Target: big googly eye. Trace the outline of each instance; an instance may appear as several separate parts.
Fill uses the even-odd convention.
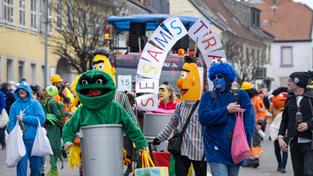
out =
[[[82,85],[88,85],[88,81],[87,80],[83,80],[81,81]]]
[[[104,64],[103,63],[99,63],[99,70],[102,70],[104,68]]]
[[[181,77],[183,79],[185,79],[187,76],[187,72],[183,71],[182,70],[180,78]]]
[[[217,59],[213,59],[211,62],[211,65],[218,63],[218,60]]]
[[[220,58],[219,61],[221,63],[227,63],[227,62],[226,58]]]
[[[97,66],[93,65],[93,69],[96,69],[96,67]]]
[[[102,84],[103,82],[103,80],[101,79],[97,79],[96,82],[96,84]]]

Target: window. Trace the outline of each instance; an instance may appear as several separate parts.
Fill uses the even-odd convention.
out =
[[[37,0],[31,0],[31,28],[36,29],[37,29],[38,26],[37,22],[38,24],[37,19]]]
[[[285,46],[281,47],[281,67],[292,67],[293,61],[293,54],[292,47],[290,46]]]
[[[36,64],[32,63],[31,66],[31,83],[32,85],[36,85],[37,83],[36,84],[37,80],[37,69]]]
[[[25,26],[25,0],[19,0],[19,24],[23,26]]]
[[[14,21],[14,16],[13,11],[14,13],[14,7],[13,0],[3,0],[3,16],[4,20],[10,23],[13,23]]]
[[[61,0],[58,0],[56,4],[56,26],[59,28],[63,27],[62,26],[62,13]]]
[[[14,79],[14,71],[13,68],[14,70],[13,64],[13,60],[11,59],[7,59],[7,81],[15,80]]]
[[[23,61],[19,61],[18,64],[18,79],[19,81],[23,79],[24,77],[24,63],[26,62]]]
[[[254,8],[252,8],[251,11],[251,22],[252,26],[259,26],[260,11]]]
[[[51,11],[52,5],[50,0],[48,0],[48,23],[49,21],[48,26],[48,32],[51,32],[52,30],[52,16]]]

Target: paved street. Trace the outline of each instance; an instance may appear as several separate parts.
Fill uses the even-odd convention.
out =
[[[273,143],[269,141],[265,141],[264,144],[264,151],[263,156],[261,159],[260,167],[258,169],[248,168],[242,168],[241,167],[239,176],[291,176],[293,175],[292,168],[290,160],[290,156],[289,158],[287,168],[287,173],[283,174],[276,172],[277,164],[274,154],[273,145]],[[14,176],[15,174],[15,168],[8,168],[5,164],[5,151],[0,151],[0,171],[1,171],[0,175],[3,176]],[[60,171],[60,176],[77,176],[78,174],[78,169],[72,170],[70,170],[65,161],[64,164],[64,169]],[[49,159],[47,156],[46,163],[46,173],[49,169]],[[59,162],[59,168],[61,167]]]

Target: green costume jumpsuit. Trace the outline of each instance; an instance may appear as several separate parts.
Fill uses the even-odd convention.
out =
[[[78,108],[74,114],[69,121],[65,125],[63,129],[63,136],[62,136],[64,144],[67,142],[73,143],[75,137],[77,132],[79,131],[80,127],[85,126],[101,124],[123,124],[123,129],[127,135],[135,144],[138,149],[141,149],[148,145],[146,141],[142,132],[137,126],[134,121],[124,109],[118,102],[113,101],[115,94],[116,87],[110,75],[102,71],[98,70],[90,70],[81,75],[77,85],[76,90],[82,106]],[[93,92],[101,90],[100,94],[95,93]]]

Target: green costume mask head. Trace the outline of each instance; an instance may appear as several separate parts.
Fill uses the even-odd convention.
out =
[[[98,109],[103,107],[113,100],[115,95],[115,88],[116,90],[115,84],[113,80],[110,75],[102,71],[98,70],[91,70],[82,74],[80,78],[76,87],[76,91],[80,100],[80,101],[86,108],[91,109]]]

